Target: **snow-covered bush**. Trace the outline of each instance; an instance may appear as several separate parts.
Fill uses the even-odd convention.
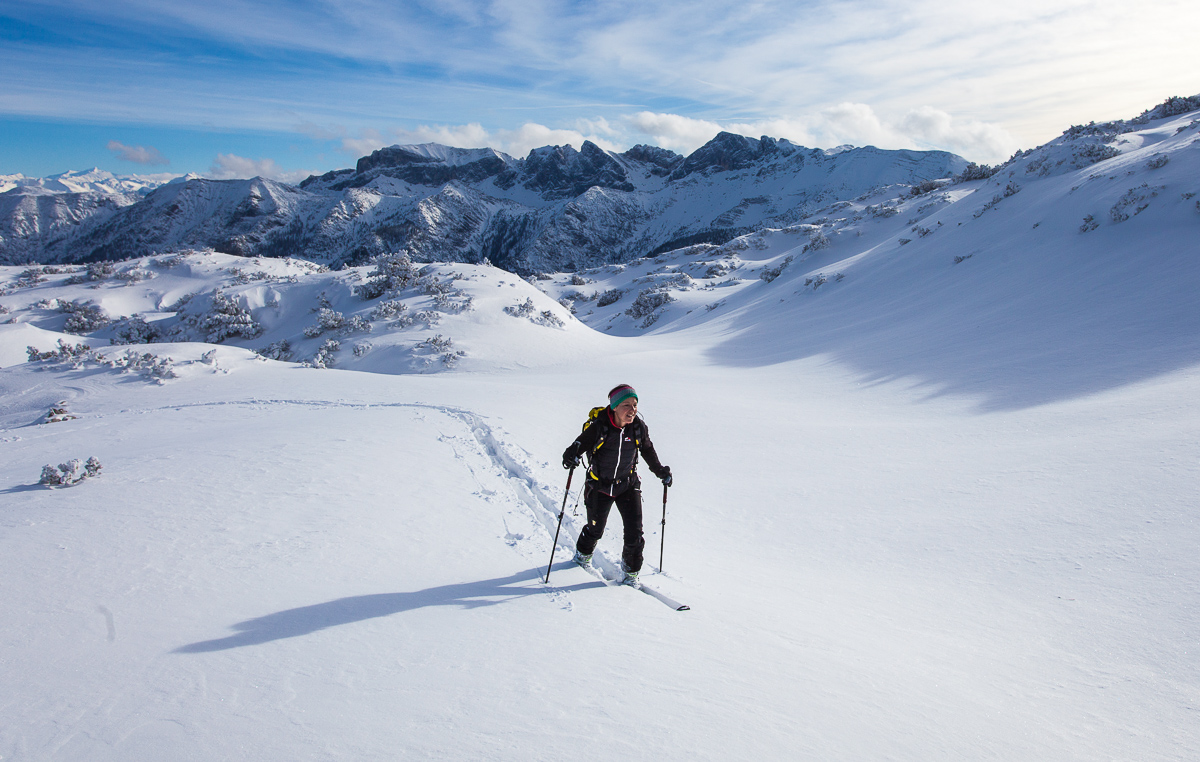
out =
[[[936,190],[941,187],[941,183],[937,180],[924,180],[910,187],[909,194],[912,198],[927,194]]]
[[[1110,216],[1115,223],[1123,222],[1129,219],[1130,215],[1129,209],[1134,208],[1132,215],[1136,216],[1149,207],[1149,199],[1157,196],[1162,187],[1151,187],[1144,182],[1141,186],[1129,189],[1114,205],[1110,210]]]
[[[954,181],[958,183],[989,179],[997,172],[999,168],[984,164],[982,165],[970,161],[960,174],[954,177]]]
[[[78,417],[67,410],[65,401],[61,401],[50,408],[41,423],[54,423],[77,419]]]
[[[332,332],[340,336],[356,333],[371,332],[371,323],[360,316],[353,316],[347,319],[344,314],[322,306],[318,311],[318,324],[304,328],[304,335],[309,338],[315,338],[327,332]]]
[[[1157,154],[1147,162],[1147,168],[1151,170],[1159,169],[1167,165],[1169,158],[1164,154]]]
[[[611,289],[606,291],[598,297],[597,304],[598,307],[605,307],[616,303],[623,297],[625,292],[620,289]]]
[[[640,292],[630,307],[624,313],[635,319],[647,318],[661,308],[675,300],[669,293],[653,288],[649,288]]]
[[[161,338],[161,331],[154,325],[146,321],[142,316],[135,314],[119,324],[114,331],[114,337],[118,344],[146,344],[158,342]]]
[[[451,338],[439,334],[418,343],[414,349],[424,351],[439,357],[445,367],[451,368],[457,365],[458,360],[466,355],[465,351],[453,349],[453,342]],[[432,362],[432,357],[426,362]]]
[[[398,300],[388,300],[377,304],[370,314],[370,319],[379,321],[396,318],[408,309],[407,305]]]
[[[61,300],[57,300],[57,304],[60,310],[69,314],[62,330],[67,333],[78,334],[89,333],[104,327],[110,322],[107,313],[99,306],[90,301],[84,303]]]
[[[764,268],[760,273],[760,278],[768,283],[772,282],[779,277],[782,273],[793,260],[795,258],[789,254],[779,265],[773,268]]]
[[[172,359],[130,349],[122,354],[107,356],[92,355],[87,359],[91,359],[100,365],[118,369],[124,372],[136,372],[148,379],[161,384],[168,380],[177,378],[178,374],[174,370]]]
[[[263,328],[252,316],[248,310],[240,306],[237,300],[226,295],[220,288],[213,292],[211,312],[200,318],[198,327],[206,333],[206,341],[210,343],[218,343],[230,337],[254,338],[262,334]]]
[[[461,290],[451,285],[454,278],[450,281],[444,281],[431,275],[423,275],[418,281],[424,293],[432,297],[436,308],[447,313],[456,314],[469,310],[472,305],[473,298]]]
[[[977,218],[994,208],[1003,200],[1003,197],[997,194],[993,196],[991,200],[984,204],[980,209],[975,212],[973,216]]]
[[[16,287],[21,288],[27,288],[35,286],[46,281],[46,279],[40,269],[36,268],[29,268],[19,274],[15,282]]]
[[[1089,144],[1073,149],[1074,165],[1081,168],[1121,155],[1121,151],[1111,146],[1103,144]]]
[[[393,254],[382,256],[376,260],[376,268],[365,283],[357,288],[358,294],[368,300],[377,298],[385,294],[397,292],[412,285],[418,277],[418,271],[407,254]]]
[[[570,285],[577,286],[582,286],[586,285],[591,282],[587,279],[578,274],[573,274],[569,281]]]
[[[28,362],[59,361],[73,361],[81,358],[91,351],[91,346],[84,344],[71,345],[59,338],[58,343],[58,349],[43,353],[33,346],[27,346]]]
[[[67,285],[76,285],[85,283],[102,281],[112,276],[115,272],[115,265],[111,262],[95,262],[87,264],[85,272],[73,275],[66,280]]]
[[[341,349],[340,342],[334,339],[327,339],[317,351],[312,359],[303,364],[309,367],[325,369],[332,367],[335,359],[333,355]]]
[[[1083,218],[1083,223],[1079,229],[1080,233],[1085,233],[1096,229],[1100,225],[1096,221],[1093,215],[1089,214]]]
[[[1005,197],[1009,197],[1016,194],[1016,193],[1020,192],[1021,188],[1016,182],[1010,181],[1007,185],[1003,194]]]
[[[292,358],[292,347],[288,340],[284,339],[273,343],[266,347],[256,350],[256,353],[265,358],[281,361],[290,361]]]
[[[47,464],[43,468],[39,483],[51,488],[71,486],[77,485],[87,479],[99,476],[102,466],[95,457],[91,457],[84,463],[77,459],[73,459],[64,464],[59,464],[57,468]]]
[[[563,327],[564,322],[551,311],[547,310],[538,312],[532,298],[527,298],[524,302],[517,305],[504,308],[505,313],[515,317],[524,317],[539,325],[559,328]]]

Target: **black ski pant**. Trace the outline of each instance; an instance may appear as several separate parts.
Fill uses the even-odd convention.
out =
[[[601,492],[589,483],[586,488],[584,500],[587,516],[587,524],[580,534],[576,547],[581,554],[588,555],[592,554],[603,534],[611,508],[615,503],[623,523],[623,545],[622,556],[627,569],[632,572],[641,571],[645,542],[643,531],[643,514],[640,484],[634,484],[615,497]]]

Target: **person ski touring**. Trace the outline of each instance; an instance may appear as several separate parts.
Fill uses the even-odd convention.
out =
[[[637,471],[639,453],[652,471],[668,488],[673,482],[671,469],[660,462],[644,421],[637,413],[638,395],[631,385],[622,384],[609,391],[609,406],[595,409],[579,437],[563,452],[563,468],[571,469],[577,467],[586,453],[589,463],[584,494],[587,522],[577,541],[574,561],[585,566],[590,564],[595,547],[603,535],[611,508],[615,503],[623,522],[623,544],[622,557],[626,584],[638,585],[645,544],[640,480]]]

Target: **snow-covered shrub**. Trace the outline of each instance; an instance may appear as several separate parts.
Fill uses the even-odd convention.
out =
[[[115,277],[119,280],[123,281],[127,286],[135,284],[151,278],[155,277],[153,273],[139,266],[135,266],[126,270],[122,270],[115,273]]]
[[[54,423],[77,419],[78,417],[67,410],[65,401],[61,401],[50,408],[41,423]]]
[[[967,259],[973,257],[973,254],[969,254],[965,255],[956,255],[953,260],[956,265],[961,263]]]
[[[153,380],[160,384],[167,380],[178,378],[173,366],[173,360],[168,357],[162,358],[151,353],[141,353],[131,349],[119,355],[105,356],[94,355],[89,359],[94,359],[97,364],[118,369],[124,372],[136,372],[148,379]]]
[[[991,200],[986,203],[972,215],[976,218],[996,207],[1003,199],[1003,197],[997,194]]]
[[[362,342],[354,344],[353,353],[355,357],[363,357],[370,351],[373,345],[369,342]]]
[[[432,297],[436,308],[447,313],[456,314],[469,310],[472,305],[473,298],[461,290],[453,286],[451,281],[443,281],[431,275],[424,275],[418,280],[424,293]]]
[[[1100,225],[1095,220],[1094,215],[1088,214],[1083,219],[1083,223],[1079,229],[1080,233],[1085,233],[1096,229]]]
[[[1121,151],[1111,146],[1103,144],[1090,144],[1073,149],[1074,165],[1081,168],[1121,155]]]
[[[870,213],[872,217],[885,219],[897,215],[899,211],[898,207],[892,202],[883,202],[877,205],[872,205],[865,207],[864,212]]]
[[[327,332],[333,332],[340,336],[356,333],[371,332],[371,323],[360,316],[353,316],[347,319],[344,314],[322,306],[318,311],[318,323],[314,326],[310,326],[304,329],[304,335],[309,338],[315,338]]]
[[[114,337],[118,344],[146,344],[158,342],[161,338],[161,331],[154,325],[146,321],[142,316],[135,314],[124,321],[115,328]]]
[[[606,291],[598,297],[597,304],[598,307],[605,307],[616,303],[623,297],[625,292],[620,289],[611,289]]]
[[[630,307],[624,313],[635,319],[646,318],[661,308],[675,300],[669,293],[652,288],[648,288],[640,292]]]
[[[569,281],[570,285],[577,286],[582,286],[586,285],[591,282],[587,279],[578,274],[573,274]]]
[[[405,312],[408,308],[404,303],[398,300],[388,300],[377,304],[370,314],[370,319],[380,321],[395,318]]]
[[[407,254],[393,254],[382,256],[376,260],[376,268],[365,283],[357,288],[358,294],[368,300],[377,298],[385,294],[399,291],[413,284],[418,276],[418,271]]]
[[[982,165],[970,162],[959,175],[954,176],[954,182],[960,183],[978,180],[985,180],[990,178],[997,172],[999,168],[984,164]]]
[[[95,262],[87,264],[85,272],[73,275],[66,280],[67,285],[76,285],[85,283],[102,281],[112,276],[115,272],[115,265],[111,262]]]
[[[91,346],[79,343],[72,345],[67,343],[60,338],[57,343],[58,349],[47,352],[39,352],[35,347],[27,346],[27,352],[30,362],[47,361],[73,361],[81,359],[91,351]]]
[[[456,366],[459,359],[466,356],[465,351],[453,349],[453,343],[452,339],[439,334],[418,343],[414,349],[428,352],[439,357],[444,366],[450,368]]]
[[[912,239],[902,237],[898,241],[899,245],[903,246],[908,244],[912,242]]]
[[[917,197],[934,191],[941,187],[941,183],[937,180],[924,180],[910,187],[909,194],[912,197]]]
[[[811,286],[814,291],[827,282],[827,277],[821,274],[805,279],[805,287]]]
[[[249,311],[241,306],[236,300],[226,295],[220,288],[213,292],[211,312],[200,319],[198,327],[207,334],[206,341],[210,343],[218,343],[230,337],[255,338],[262,333],[263,327],[254,319]]]
[[[1021,188],[1016,182],[1010,181],[1007,185],[1003,193],[1004,197],[1009,197],[1016,194],[1016,193],[1020,192]]]
[[[827,248],[832,244],[829,239],[820,228],[815,228],[809,231],[810,240],[801,251],[806,252],[815,251]]]
[[[1148,169],[1153,170],[1159,169],[1167,165],[1169,158],[1164,154],[1157,154],[1148,161],[1146,165]]]
[[[46,281],[46,279],[40,269],[36,268],[29,268],[19,274],[15,282],[16,287],[21,288],[30,288]]]
[[[39,483],[51,488],[73,486],[82,482],[87,479],[99,476],[102,466],[95,457],[91,457],[84,463],[77,459],[73,459],[64,464],[59,464],[57,468],[48,464],[43,467],[42,473]]]
[[[772,282],[779,277],[782,273],[793,260],[795,258],[789,254],[779,265],[773,268],[764,268],[760,273],[760,278],[768,283]]]
[[[1128,220],[1130,216],[1129,208],[1134,208],[1133,215],[1139,214],[1149,206],[1149,199],[1157,196],[1162,187],[1151,187],[1144,182],[1141,186],[1129,189],[1114,205],[1110,210],[1110,216],[1114,222],[1118,223]]]
[[[69,313],[63,329],[65,333],[80,334],[89,333],[104,327],[110,322],[107,313],[99,306],[90,301],[84,303],[58,300],[58,306],[61,311]]]
[[[334,339],[327,339],[317,351],[312,359],[304,363],[305,366],[316,368],[331,368],[334,364],[334,354],[341,350],[340,343]]]
[[[265,358],[281,361],[290,361],[292,358],[292,347],[288,340],[284,339],[273,343],[266,347],[256,350],[257,354]]]
[[[0,315],[9,314],[10,310],[2,304],[0,304]]]
[[[517,305],[504,308],[505,313],[515,317],[524,317],[539,325],[562,328],[565,323],[550,310],[538,312],[532,298],[527,298],[524,302]]]

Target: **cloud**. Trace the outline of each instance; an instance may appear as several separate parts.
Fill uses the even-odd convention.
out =
[[[286,183],[295,183],[308,177],[312,172],[305,170],[284,171],[272,158],[250,159],[231,154],[218,154],[210,168],[208,176],[213,179],[246,179],[254,177],[263,177]]]
[[[107,149],[115,155],[119,160],[145,165],[167,165],[171,162],[155,147],[127,146],[115,140],[110,140],[107,145]]]

